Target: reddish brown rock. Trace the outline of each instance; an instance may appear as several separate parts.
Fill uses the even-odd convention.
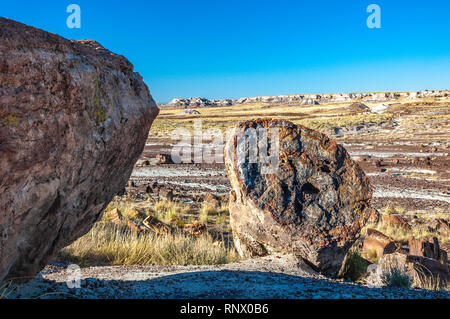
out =
[[[408,240],[409,255],[427,257],[438,261],[447,266],[448,257],[447,256],[447,252],[441,249],[438,240],[435,236],[431,239],[417,239],[413,237]]]
[[[353,103],[349,105],[348,110],[355,114],[365,113],[367,112],[371,112],[370,108],[366,105],[360,102],[353,102]]]
[[[259,256],[278,252],[295,254],[317,269],[328,275],[335,276],[341,267],[345,254],[358,236],[360,231],[372,214],[371,202],[372,192],[368,179],[358,165],[350,157],[345,149],[324,135],[308,128],[295,125],[289,121],[265,119],[240,123],[229,135],[226,146],[226,167],[232,188],[229,205],[235,246],[241,255],[245,257]],[[262,174],[262,163],[249,163],[247,152],[246,160],[240,163],[236,160],[239,154],[238,140],[253,129],[277,128],[279,132],[279,153],[275,155],[275,148],[269,135],[268,151],[278,159],[278,168],[274,173]],[[257,153],[262,152],[258,144]]]
[[[119,224],[123,222],[124,220],[124,218],[121,212],[116,208],[112,209],[112,210],[105,213],[105,217],[111,222],[115,224]]]
[[[146,214],[134,208],[130,208],[132,209],[127,210],[127,216],[128,216],[133,219],[142,219],[146,218]]]
[[[184,228],[184,231],[191,235],[196,236],[198,236],[205,233],[206,231],[206,225],[197,221],[193,222],[195,223],[189,224],[185,224],[183,230]]]
[[[120,192],[126,184],[134,165],[142,151],[152,122],[158,113],[158,109],[141,77],[126,58],[108,51],[95,41],[74,41],[4,18],[0,18],[0,237],[0,281],[6,278],[29,279],[39,272],[59,250],[87,232],[116,193]]]
[[[384,223],[392,227],[401,228],[407,230],[411,230],[411,226],[409,224],[406,220],[406,219],[399,215],[391,214],[386,214],[388,215],[383,215],[382,218],[383,223]]]
[[[162,199],[170,201],[172,200],[174,196],[173,191],[167,188],[166,188],[163,187],[158,190],[158,196]]]
[[[369,228],[367,231],[366,236],[364,240],[362,253],[364,258],[368,259],[372,262],[377,263],[378,261],[383,255],[393,253],[398,249],[398,245],[390,238],[382,233],[374,229]]]
[[[203,203],[204,202],[208,203],[214,206],[217,206],[220,202],[219,197],[209,192],[208,192],[204,195],[203,199]]]
[[[143,225],[154,232],[158,234],[165,234],[170,233],[172,232],[172,228],[168,225],[159,220],[155,217],[151,216],[149,216],[143,221]]]
[[[140,233],[145,231],[149,228],[147,228],[135,221],[131,220],[126,220],[126,226],[131,230],[135,232]]]
[[[432,231],[433,231],[441,235],[442,236],[446,236],[450,237],[450,226],[449,222],[443,219],[434,219],[427,224],[429,230]]]

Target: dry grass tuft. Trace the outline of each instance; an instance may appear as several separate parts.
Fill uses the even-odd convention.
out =
[[[10,290],[11,282],[6,282],[4,283],[0,283],[0,300],[6,298]]]
[[[406,229],[401,227],[397,227],[386,223],[382,219],[375,225],[369,225],[362,230],[363,234],[368,226],[377,230],[396,241],[406,244],[409,238],[413,237],[417,239],[422,239],[435,237],[438,238],[439,242],[443,244],[446,244],[450,242],[450,238],[446,234],[431,230],[426,223],[413,225],[411,229]],[[439,217],[434,216],[432,217],[423,218],[424,220],[437,218]],[[398,210],[394,208],[393,212],[398,212]],[[385,210],[384,213],[387,214],[391,214]],[[448,218],[448,216],[445,217]]]
[[[393,268],[381,275],[381,279],[383,283],[387,286],[392,287],[405,287],[410,288],[413,283],[413,279],[411,278],[407,272],[399,268]]]
[[[194,237],[181,233],[159,235],[149,232],[137,234],[128,229],[108,223],[101,222],[94,225],[90,232],[76,241],[71,245],[63,249],[58,259],[78,264],[81,266],[104,265],[201,265],[205,264],[212,265],[222,264],[237,261],[239,257],[233,248],[228,248],[223,245],[217,245],[210,235],[205,235]]]
[[[189,208],[188,206],[184,206],[178,203],[172,201],[168,201],[162,200],[164,201],[159,201],[154,204],[152,208],[153,212],[161,219],[167,223],[171,221],[172,219],[177,218],[180,216],[185,215],[189,213]]]

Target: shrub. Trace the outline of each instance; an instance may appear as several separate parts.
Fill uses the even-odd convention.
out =
[[[208,234],[196,237],[181,233],[159,235],[149,232],[138,234],[125,227],[104,223],[96,223],[90,232],[62,250],[57,259],[61,261],[76,263],[82,266],[107,265],[210,265],[222,264],[237,261],[238,256],[234,248],[214,245],[214,239]]]
[[[203,203],[199,211],[199,218],[202,223],[206,224],[208,223],[210,219],[209,216],[216,213],[216,207],[208,203]]]
[[[368,249],[366,253],[367,254],[367,258],[370,260],[376,262],[374,263],[378,263],[379,259],[379,256],[378,256],[376,251],[373,249]]]
[[[340,278],[350,279],[352,281],[356,281],[360,279],[366,272],[368,264],[368,261],[361,257],[358,253],[354,251],[349,251],[346,256],[341,270],[338,276]]]
[[[399,268],[394,267],[387,271],[381,274],[381,281],[382,281],[384,285],[391,287],[411,287],[413,281],[409,274],[406,273],[406,272]]]
[[[1,283],[0,281],[0,299],[3,299],[7,297],[9,291],[10,285],[11,287],[11,282]]]

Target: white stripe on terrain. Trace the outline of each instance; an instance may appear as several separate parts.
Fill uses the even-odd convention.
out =
[[[375,187],[374,194],[373,192],[373,197],[384,198],[406,198],[419,199],[440,201],[444,201],[450,203],[450,195],[446,195],[435,191],[425,190],[421,190],[386,187]]]

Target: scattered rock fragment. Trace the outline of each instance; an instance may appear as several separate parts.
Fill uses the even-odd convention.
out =
[[[206,225],[197,221],[193,222],[195,223],[189,224],[185,224],[183,229],[189,234],[194,236],[198,236],[205,233],[206,231]]]
[[[157,218],[150,215],[143,221],[143,225],[149,229],[153,231],[158,234],[167,234],[172,232],[172,228],[168,225],[157,219]]]
[[[105,213],[106,214],[106,218],[111,222],[116,224],[120,224],[124,219],[124,218],[121,212],[116,208],[113,209]]]
[[[173,162],[171,156],[168,154],[157,154],[155,158],[156,158],[156,164],[173,164]]]
[[[195,115],[200,114],[202,114],[198,111],[193,109],[185,109],[181,112],[177,113],[178,115],[197,114]]]
[[[419,288],[434,289],[446,288],[450,280],[448,265],[445,265],[431,258],[416,256],[412,256],[400,251],[384,255],[376,266],[375,265],[366,280],[370,284],[376,286],[384,286],[392,284],[386,281],[390,274],[397,273],[397,276],[401,276],[410,280],[412,285]]]
[[[371,112],[370,108],[366,105],[363,103],[359,102],[355,102],[351,104],[350,104],[348,108],[351,112],[359,114],[360,113],[362,113]]]
[[[406,220],[405,218],[399,215],[393,214],[386,214],[382,216],[382,219],[383,223],[388,225],[392,227],[401,228],[407,230],[411,230],[411,226],[410,225]]]
[[[218,196],[215,195],[209,192],[208,192],[204,195],[203,199],[203,203],[204,202],[208,203],[214,206],[217,206],[219,203],[220,202]]]
[[[166,200],[170,201],[172,200],[174,196],[173,191],[167,188],[163,187],[161,189],[160,187],[158,194],[160,198]]]
[[[398,249],[398,245],[392,239],[380,232],[374,229],[370,228],[367,231],[366,236],[364,240],[363,247],[363,252],[362,250],[363,257],[372,262],[377,263],[382,256],[386,254],[389,254],[394,252]]]
[[[135,208],[131,208],[126,211],[128,216],[133,219],[142,219],[146,217],[146,215],[142,212],[138,210]]]
[[[448,257],[446,251],[440,248],[438,239],[434,236],[431,240],[429,239],[417,239],[413,237],[408,240],[409,254],[410,255],[423,257],[427,257],[438,261],[447,266]]]
[[[443,236],[450,236],[450,227],[449,222],[443,219],[434,219],[427,224],[427,225],[430,231],[434,231]]]

